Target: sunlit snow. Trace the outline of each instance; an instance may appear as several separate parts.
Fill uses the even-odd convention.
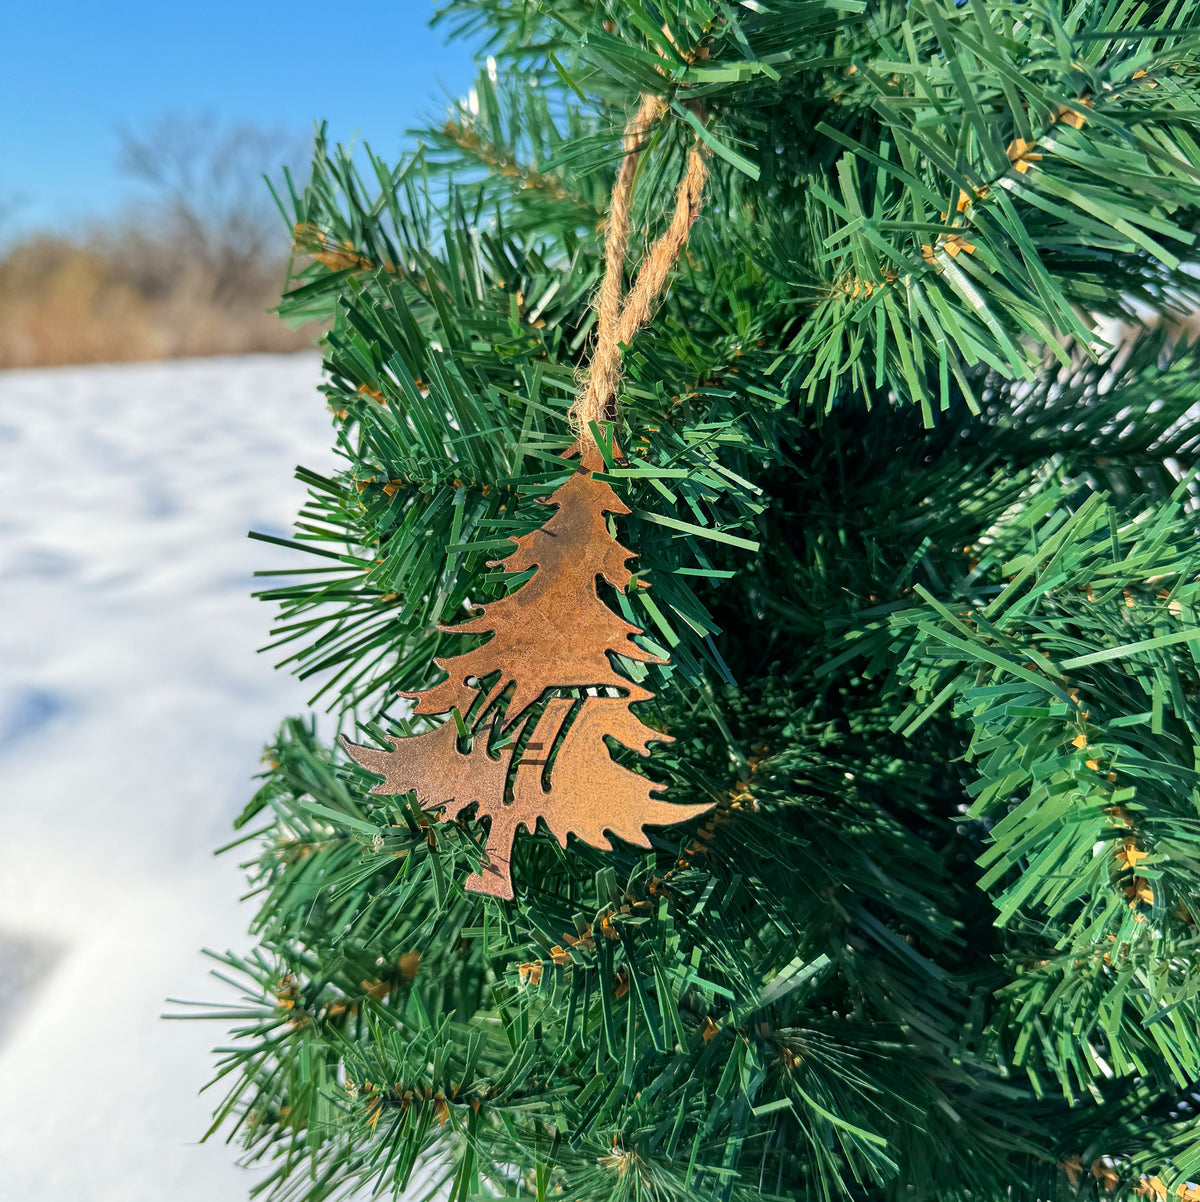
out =
[[[284,533],[304,494],[291,475],[297,462],[325,471],[333,465],[328,412],[316,389],[320,361],[307,354],[0,373],[0,988],[0,1198],[5,1202],[241,1202],[253,1180],[221,1140],[198,1145],[216,1097],[196,1095],[212,1071],[209,1048],[225,1038],[219,1023],[162,1023],[166,996],[232,1000],[197,951],[251,947],[237,854],[213,858],[250,790],[263,745],[282,715],[304,709],[305,688],[254,651],[266,641],[272,612],[250,598],[251,570],[301,558],[246,539],[249,528]]]

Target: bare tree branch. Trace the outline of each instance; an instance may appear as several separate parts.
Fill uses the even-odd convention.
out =
[[[140,131],[121,130],[120,170],[147,187],[148,197],[143,214],[147,236],[177,247],[207,271],[215,300],[245,292],[248,281],[257,279],[287,253],[288,238],[263,177],[306,157],[306,142],[280,129],[268,129],[247,122],[223,123],[211,114],[195,116],[167,115]]]

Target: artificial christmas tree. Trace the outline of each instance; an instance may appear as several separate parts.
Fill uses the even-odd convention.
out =
[[[283,607],[278,642],[337,719],[358,763],[297,718],[277,736],[263,784],[241,820],[256,841],[257,951],[222,958],[246,989],[220,1079],[232,1083],[217,1122],[242,1137],[271,1197],[317,1200],[356,1193],[581,1199],[1027,1199],[1199,1197],[1200,683],[1195,482],[1200,354],[1169,322],[1200,301],[1200,61],[1195,3],[788,0],[461,0],[444,19],[492,55],[473,96],[396,168],[318,143],[311,182],[285,199],[301,256],[283,315],[328,320],[325,386],[346,468],[332,479],[301,471],[311,497],[291,545],[321,556],[263,594]],[[584,508],[600,524],[539,583],[553,521],[541,501],[608,489]],[[606,781],[556,769],[577,732]],[[556,825],[547,796],[578,818],[597,791],[617,810]],[[1149,314],[1148,328],[1112,346],[1096,333]],[[522,594],[561,642],[521,629]],[[662,733],[645,772],[634,752]],[[586,470],[562,454],[580,436]]]

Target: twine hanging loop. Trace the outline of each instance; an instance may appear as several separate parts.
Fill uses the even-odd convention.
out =
[[[568,414],[573,431],[585,442],[593,441],[588,423],[612,422],[617,415],[616,400],[622,365],[622,350],[646,323],[700,211],[708,171],[702,144],[696,143],[689,149],[685,174],[677,189],[675,209],[668,227],[649,250],[627,294],[622,291],[630,236],[630,212],[638,159],[650,129],[667,108],[660,97],[647,94],[626,127],[623,142],[624,154],[615,183],[605,230],[605,270],[597,298],[597,334],[592,356],[579,393]]]

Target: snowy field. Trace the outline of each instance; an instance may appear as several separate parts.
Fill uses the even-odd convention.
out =
[[[335,462],[315,354],[0,373],[0,1038],[0,1202],[242,1202],[253,1180],[222,1141],[198,1144],[216,1096],[196,1096],[212,1070],[209,1048],[224,1038],[219,1023],[161,1022],[167,996],[223,1000],[233,996],[208,975],[200,947],[245,949],[251,908],[236,901],[243,885],[236,854],[213,858],[250,791],[262,747],[283,715],[304,709],[305,688],[254,651],[266,641],[272,610],[249,598],[253,568],[299,564],[300,557],[246,539],[249,528],[285,533],[304,493],[291,474],[297,462],[325,471]]]

